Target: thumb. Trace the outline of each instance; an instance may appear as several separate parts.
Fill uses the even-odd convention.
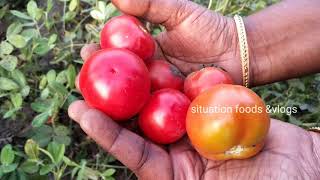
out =
[[[113,4],[123,12],[131,15],[141,17],[153,23],[164,25],[168,30],[175,26],[182,22],[198,8],[201,7],[196,4],[187,0],[112,0]]]

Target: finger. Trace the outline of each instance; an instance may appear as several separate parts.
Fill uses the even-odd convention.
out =
[[[93,44],[87,44],[83,46],[80,53],[81,57],[84,60],[82,61],[86,61],[92,54],[100,49],[100,46],[97,44],[91,43]]]
[[[80,76],[79,78],[79,73],[76,77],[75,81],[75,85],[76,89],[80,92],[80,89],[79,82],[80,84],[79,80]]]
[[[162,24],[168,29],[179,24],[191,14],[198,8],[201,7],[196,4],[192,2],[185,0],[112,0],[113,4],[119,8],[122,11],[127,14],[145,18],[147,20],[153,23]]]
[[[161,176],[159,179],[167,179],[168,174],[164,174],[160,172],[155,171],[154,165],[161,161],[164,163],[158,164],[156,168],[161,168],[161,166],[167,166],[170,164],[168,156],[165,151],[124,128],[123,128],[101,112],[97,110],[89,108],[84,101],[77,101],[72,104],[69,108],[69,113],[70,117],[80,124],[81,128],[85,131],[85,133],[98,143],[101,147],[107,151],[132,170],[139,176],[146,176],[150,178],[155,175]]]

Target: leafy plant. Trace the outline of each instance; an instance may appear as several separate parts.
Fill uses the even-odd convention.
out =
[[[12,144],[0,144],[1,149],[0,160],[0,179],[47,179],[51,177],[57,179],[115,179],[121,176],[127,179],[134,179],[132,173],[97,145],[81,131],[79,127],[70,121],[66,111],[69,104],[81,96],[75,87],[75,78],[83,62],[79,55],[80,48],[86,43],[99,42],[99,33],[104,23],[110,18],[119,14],[115,7],[109,1],[89,0],[47,0],[41,1],[29,0],[23,1],[1,0],[0,6],[0,121],[9,121],[23,123],[24,127],[18,135],[14,133]],[[276,83],[253,89],[263,97],[266,103],[273,106],[297,107],[298,112],[289,115],[284,113],[272,114],[273,117],[305,127],[319,125],[320,99],[320,75],[314,75],[309,77]],[[220,13],[230,16],[236,14],[247,15],[262,9],[277,1],[275,0],[193,0]],[[155,35],[163,31],[163,27],[147,23],[147,28]]]

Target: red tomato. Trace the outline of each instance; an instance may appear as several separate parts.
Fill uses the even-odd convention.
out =
[[[249,89],[242,86],[225,84],[219,84],[202,93],[193,100],[189,107],[186,120],[186,129],[191,142],[196,150],[203,156],[209,159],[216,160],[238,159],[242,159],[251,157],[258,153],[263,147],[270,125],[270,118],[266,111],[266,107],[261,98]]]
[[[186,130],[185,127],[186,114],[190,103],[190,101],[184,94],[179,91],[172,89],[162,89],[155,92],[150,99],[140,114],[138,122],[139,126],[146,136],[156,143],[165,144],[173,143],[179,139],[184,135]]]
[[[183,90],[184,78],[183,74],[181,73],[179,69],[166,61],[162,60],[154,60],[147,65],[148,67],[151,80],[151,88],[153,91],[166,88],[170,88],[179,90]]]
[[[233,82],[229,74],[226,72],[218,68],[212,67],[207,67],[192,73],[185,79],[184,88],[184,93],[192,100],[201,93],[215,85],[220,84],[233,84]]]
[[[85,62],[80,73],[80,89],[85,100],[89,105],[104,112],[115,120],[125,120],[135,115],[140,111],[150,95],[150,80],[147,68],[143,61],[133,53],[124,49],[105,49],[96,52]]]
[[[107,22],[101,32],[100,43],[102,49],[109,48],[124,48],[129,50],[133,52],[143,59],[143,60],[147,60],[152,57],[155,51],[155,43],[152,37],[144,27],[142,23],[138,19],[133,16],[127,15],[122,15],[113,18]]]

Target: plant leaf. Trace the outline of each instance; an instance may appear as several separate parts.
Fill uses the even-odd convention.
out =
[[[20,168],[25,172],[31,174],[36,173],[39,169],[39,165],[35,162],[28,160],[24,162],[20,165]]]
[[[48,151],[52,156],[54,160],[54,164],[55,162],[56,164],[60,162],[63,158],[65,151],[65,146],[64,144],[60,144],[53,141],[53,142],[50,143],[47,148]]]
[[[22,12],[16,10],[12,10],[9,12],[15,16],[19,17],[19,18],[28,20],[32,20],[32,18],[26,14]]]
[[[0,90],[10,91],[11,90],[18,89],[19,87],[17,83],[16,83],[12,80],[4,77],[0,77]]]
[[[40,114],[35,117],[32,122],[32,126],[35,127],[39,127],[43,125],[48,119],[49,118],[49,114],[48,112],[44,112]]]
[[[8,55],[4,57],[3,60],[0,61],[0,66],[4,68],[4,69],[8,71],[12,71],[16,68],[18,61],[17,57],[10,55]]]
[[[1,56],[6,55],[7,55],[11,54],[14,49],[14,47],[9,43],[5,41],[2,41],[0,45],[0,54]]]
[[[25,38],[21,35],[16,34],[12,34],[14,35],[10,35],[8,38],[8,41],[16,47],[18,48],[22,48],[26,46],[27,42]]]
[[[24,147],[24,150],[27,155],[30,159],[37,159],[39,155],[39,147],[37,143],[31,139],[28,139]]]
[[[47,164],[49,165],[45,165],[40,168],[40,170],[39,174],[41,175],[45,175],[52,171],[54,167],[54,165],[52,164]]]
[[[13,93],[15,94],[10,94],[10,97],[11,101],[15,108],[20,108],[22,104],[23,101],[22,96],[20,93]]]
[[[9,165],[9,164],[13,163],[15,156],[14,152],[11,145],[9,144],[8,144],[4,146],[1,151],[0,158],[1,163],[5,165]]]
[[[74,11],[77,7],[79,2],[77,1],[79,0],[71,0],[70,4],[69,5],[69,11]]]

